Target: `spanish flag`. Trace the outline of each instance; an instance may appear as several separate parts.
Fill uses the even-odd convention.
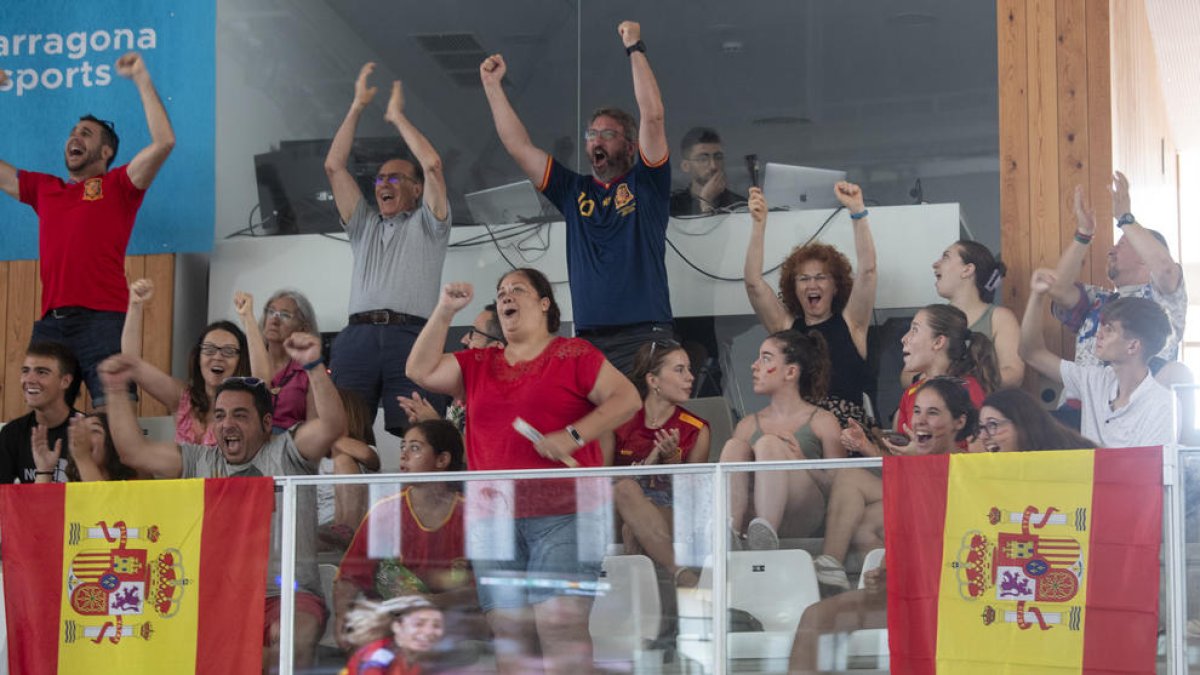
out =
[[[253,673],[261,671],[263,620],[271,519],[274,503],[271,477],[0,486],[0,519],[10,672],[25,675],[99,673],[185,673],[210,674]]]
[[[893,674],[951,673],[1154,673],[1159,597],[1159,552],[1162,533],[1162,450],[1143,448],[885,458],[884,489],[889,641]]]

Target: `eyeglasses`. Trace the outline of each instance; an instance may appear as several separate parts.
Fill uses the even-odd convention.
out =
[[[266,388],[267,386],[266,382],[260,378],[248,376],[233,376],[225,379],[224,384],[231,383],[238,383],[253,388]]]
[[[994,436],[999,430],[1005,426],[1012,424],[1012,420],[991,418],[985,422],[982,422],[979,427],[981,432],[990,437]]]
[[[797,277],[797,281],[801,283],[807,283],[812,282],[823,283],[829,280],[831,276],[821,273],[823,274],[811,275],[802,275]]]
[[[712,162],[713,163],[722,163],[725,158],[725,154],[722,152],[715,152],[713,153],[699,153],[691,157],[689,161],[705,164]]]
[[[472,340],[477,335],[489,341],[493,341],[505,343],[505,338],[496,336],[490,334],[472,327],[467,332],[466,337],[468,341]]]
[[[385,182],[394,185],[398,185],[403,181],[408,181],[413,183],[417,183],[417,179],[404,174],[380,174],[375,177],[374,182],[375,186],[382,186]]]
[[[213,343],[205,342],[200,347],[200,353],[205,356],[212,356],[218,353],[227,358],[232,358],[240,355],[240,349],[235,346],[219,346]]]
[[[292,313],[285,310],[278,310],[271,308],[267,308],[265,312],[266,318],[276,318],[285,322],[291,321],[294,317]]]
[[[610,141],[622,136],[623,135],[621,131],[610,129],[589,129],[585,131],[583,136],[585,141],[592,141],[598,138],[606,141]]]

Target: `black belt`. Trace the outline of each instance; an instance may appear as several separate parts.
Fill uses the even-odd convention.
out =
[[[81,306],[64,306],[49,310],[43,317],[43,319],[47,318],[62,319],[93,313],[97,311]]]
[[[368,324],[373,325],[408,325],[423,326],[428,321],[424,318],[385,309],[350,314],[348,323],[352,325]]]
[[[670,324],[663,322],[640,322],[638,323],[601,326],[589,328],[577,329],[575,333],[577,337],[611,337],[629,331],[649,329],[653,331],[654,327],[661,326],[670,330]]]

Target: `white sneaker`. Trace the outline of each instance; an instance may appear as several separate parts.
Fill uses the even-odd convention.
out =
[[[747,530],[747,542],[749,550],[777,550],[779,547],[779,538],[774,528],[764,518],[756,517],[750,521]]]
[[[814,559],[814,566],[818,582],[823,585],[843,589],[849,589],[850,585],[843,564],[831,555],[823,554]]]

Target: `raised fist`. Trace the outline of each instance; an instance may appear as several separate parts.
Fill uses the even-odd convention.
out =
[[[154,285],[152,281],[148,279],[142,278],[133,282],[130,287],[130,295],[132,303],[138,305],[144,304],[152,298],[154,290]]]
[[[640,40],[640,33],[641,29],[639,23],[632,21],[622,21],[618,27],[618,32],[622,40],[623,44],[627,47],[634,45]]]
[[[138,75],[145,73],[145,64],[140,54],[136,52],[128,52],[119,58],[116,63],[116,69],[119,75],[123,77],[132,79]]]
[[[481,80],[484,85],[495,84],[499,84],[506,73],[507,67],[502,55],[497,53],[488,57],[481,63],[480,70]]]
[[[241,317],[253,317],[253,296],[249,293],[242,291],[236,291],[234,297],[234,304],[236,313]]]
[[[316,336],[307,333],[295,332],[284,341],[284,347],[290,359],[301,365],[305,365],[319,360],[322,356],[320,339]]]
[[[473,287],[470,283],[462,282],[452,282],[443,286],[441,295],[439,299],[439,304],[455,313],[466,307],[473,300]]]
[[[861,188],[856,184],[845,181],[839,181],[835,186],[835,194],[838,200],[851,214],[860,213],[865,209],[865,204]]]

